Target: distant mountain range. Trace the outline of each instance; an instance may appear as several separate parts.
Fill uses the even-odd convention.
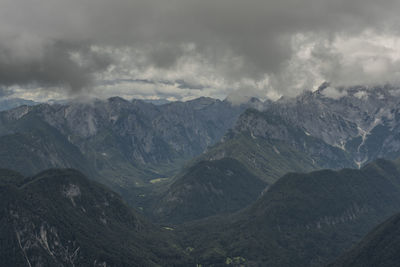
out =
[[[218,193],[206,189],[208,180],[202,179],[196,174],[187,179],[187,168],[198,168],[199,162],[206,161],[212,162],[227,158],[235,159],[246,167],[250,173],[268,185],[275,183],[278,179],[288,172],[306,172],[319,169],[325,169],[358,168],[378,158],[394,159],[400,156],[400,121],[399,98],[391,87],[371,88],[361,87],[347,88],[342,97],[335,99],[326,96],[325,90],[334,90],[325,83],[320,89],[312,93],[307,92],[295,98],[287,99],[281,99],[275,102],[266,101],[258,110],[249,108],[240,115],[234,127],[227,132],[221,141],[209,147],[207,151],[192,161],[175,179],[163,195],[168,196],[155,207],[150,208],[151,213],[157,213],[155,218],[164,213],[156,211],[169,210],[174,206],[175,214],[181,214],[180,220],[173,220],[174,224],[189,220],[184,215],[186,207],[192,206],[190,196],[178,192],[185,192],[187,188],[197,188],[197,192],[201,191],[204,199],[214,199]],[[240,195],[242,186],[241,182],[232,180],[229,187],[237,189],[236,194]],[[213,208],[205,201],[200,201],[208,210]],[[218,181],[217,173],[209,180]],[[207,213],[201,217],[206,217],[212,214]],[[258,188],[257,192],[261,192],[264,188]],[[245,200],[242,207],[248,204]],[[243,175],[246,180],[249,175]],[[227,208],[221,212],[228,212]],[[202,187],[197,186],[202,183]]]
[[[378,87],[359,87],[332,89],[325,83],[318,91],[305,93],[294,99],[283,99],[272,104],[265,110],[269,113],[278,116],[290,124],[302,130],[308,135],[321,139],[327,144],[339,148],[351,157],[354,164],[360,166],[378,157],[393,158],[400,156],[399,121],[400,116],[399,106],[400,98],[398,94],[398,89],[390,86]],[[342,90],[343,96],[338,99],[327,97],[326,90]]]
[[[262,102],[254,98],[241,105],[209,98],[201,98],[185,102],[174,102],[157,105],[138,100],[128,101],[118,97],[83,103],[63,103],[26,105],[0,112],[0,168],[12,169],[0,171],[0,222],[3,227],[0,233],[0,266],[88,266],[193,266],[323,266],[330,263],[346,266],[353,262],[362,265],[371,246],[382,252],[388,247],[380,239],[396,244],[387,233],[395,233],[396,217],[373,232],[354,249],[349,250],[377,225],[400,211],[400,162],[378,158],[394,159],[400,156],[399,97],[393,87],[358,87],[333,89],[326,83],[314,92],[307,92],[295,98]],[[328,97],[332,90],[340,90],[340,96]],[[388,252],[387,256],[390,263],[397,258]],[[371,258],[370,263],[377,262],[379,258]],[[87,180],[85,176],[102,184]],[[151,224],[145,216],[158,225]]]
[[[158,106],[138,100],[129,101],[116,97],[103,101],[98,100],[89,103],[55,104],[42,104],[34,106],[23,106],[0,113],[0,147],[4,148],[0,154],[0,167],[17,170],[29,175],[51,167],[76,168],[110,186],[125,196],[135,198],[132,189],[149,185],[149,180],[170,175],[177,172],[186,160],[201,154],[206,148],[220,140],[226,131],[233,126],[237,118],[250,104],[235,106],[229,102],[206,98],[201,98],[186,102],[175,102]]]
[[[11,109],[24,105],[29,106],[33,106],[38,104],[40,104],[34,101],[18,98],[7,98],[1,99],[0,97],[0,111],[8,110]]]
[[[364,87],[340,88],[334,90],[343,90],[346,94],[338,99],[327,97],[324,92],[332,89],[326,83],[314,92],[306,92],[296,98],[282,99],[275,102],[267,102],[262,112],[247,112],[241,116],[234,129],[234,133],[247,133],[256,138],[280,140],[311,156],[321,167],[331,167],[338,168],[346,166],[361,166],[370,161],[381,157],[394,159],[400,156],[400,135],[399,122],[400,114],[399,105],[400,99],[395,88],[387,86],[370,88]]]
[[[328,97],[330,88],[327,83],[314,92],[307,92],[295,98],[283,98],[274,102],[270,101],[262,102],[254,98],[239,106],[229,102],[206,98],[201,98],[185,102],[174,102],[157,105],[138,100],[129,101],[116,97],[105,100],[95,100],[89,103],[41,104],[34,106],[23,106],[0,113],[0,167],[17,170],[28,176],[50,167],[75,168],[120,192],[128,202],[143,209],[163,221],[159,215],[164,213],[152,214],[158,210],[170,210],[174,202],[156,201],[163,195],[173,196],[174,201],[187,203],[183,194],[176,194],[192,183],[202,182],[195,175],[181,183],[177,180],[187,176],[187,169],[194,168],[200,161],[210,161],[228,158],[236,160],[264,185],[271,185],[286,173],[291,171],[300,172],[326,168],[340,169],[346,167],[357,168],[379,157],[393,159],[400,156],[399,96],[395,95],[396,89],[388,86],[372,88],[362,87],[335,89],[344,91],[339,98]],[[232,211],[231,207],[241,208],[248,204],[245,200],[240,206],[229,202],[224,210],[216,207],[210,208],[224,212]],[[213,190],[203,196],[215,198]],[[149,183],[153,181],[166,181],[161,184]],[[239,189],[240,181],[236,180],[239,184],[231,187]],[[262,192],[261,186],[256,192]],[[211,214],[204,213],[205,217]]]

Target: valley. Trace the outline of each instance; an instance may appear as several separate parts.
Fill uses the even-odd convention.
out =
[[[355,244],[377,225],[400,210],[400,165],[396,159],[400,154],[400,128],[397,104],[400,100],[389,96],[390,89],[349,88],[347,96],[338,99],[324,98],[322,85],[318,91],[305,93],[295,98],[263,102],[254,99],[240,105],[208,98],[156,105],[136,100],[128,101],[117,97],[90,103],[44,104],[17,107],[0,113],[0,166],[3,170],[2,178],[3,218],[4,229],[2,239],[11,247],[2,253],[1,260],[13,258],[17,261],[6,263],[18,266],[30,265],[46,266],[52,262],[64,266],[82,266],[90,261],[95,265],[123,266],[142,261],[145,266],[186,266],[193,264],[204,266],[294,266],[323,266],[332,262]],[[109,203],[117,198],[113,213],[100,208],[100,202]],[[68,217],[67,224],[74,227],[77,233],[65,233],[64,216]],[[165,250],[157,251],[152,242],[165,242]],[[79,233],[89,231],[87,227],[104,232],[103,240],[95,232]],[[374,92],[362,99],[354,95],[358,92]],[[115,242],[116,251],[110,250],[108,242]],[[100,254],[94,251],[93,246],[105,251]],[[46,187],[51,187],[55,195],[47,193]],[[80,199],[85,189],[88,199]],[[143,257],[135,259],[135,249]],[[121,232],[133,234],[122,238]],[[18,256],[10,253],[15,250],[20,250]]]

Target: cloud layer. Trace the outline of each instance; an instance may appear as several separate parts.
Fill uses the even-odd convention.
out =
[[[400,10],[400,2],[392,0],[295,0],[266,1],[258,0],[117,0],[113,1],[99,0],[3,0],[0,4],[0,87],[18,86],[22,90],[50,90],[63,94],[74,94],[81,93],[107,96],[117,94],[136,96],[186,98],[203,95],[222,97],[230,94],[266,97],[277,97],[281,95],[294,95],[305,89],[313,89],[326,79],[335,85],[398,82],[400,68],[399,59],[398,14]],[[148,83],[138,82],[145,80],[152,82]]]

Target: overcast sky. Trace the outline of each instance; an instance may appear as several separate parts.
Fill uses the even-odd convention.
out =
[[[253,96],[264,98],[276,98],[283,95],[294,96],[305,90],[313,90],[326,80],[334,86],[370,85],[399,82],[400,78],[400,1],[394,0],[179,0],[0,0],[0,97],[17,96],[38,100],[53,98],[90,96],[103,97],[118,95],[128,98],[154,98],[187,99],[200,96],[223,98],[229,95],[233,98]]]

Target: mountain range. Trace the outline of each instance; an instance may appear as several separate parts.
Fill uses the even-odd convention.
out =
[[[2,98],[4,99],[0,99],[0,111],[10,110],[11,109],[24,105],[29,106],[33,106],[38,104],[40,103],[30,100],[28,100],[20,98]]]
[[[353,262],[362,266],[371,247],[375,247],[393,263],[395,254],[385,253],[386,243],[378,243],[382,239],[395,244],[388,233],[395,232],[396,222],[393,218],[375,230],[357,245],[363,237],[377,225],[400,211],[400,153],[399,95],[392,86],[333,88],[325,82],[317,91],[304,93],[296,97],[263,102],[254,98],[240,105],[210,98],[201,98],[185,102],[153,103],[137,100],[128,101],[119,97],[83,102],[25,105],[0,112],[0,168],[4,168],[0,173],[2,223],[0,261],[9,266],[86,266],[130,266],[134,263],[139,266],[185,266],[198,264],[205,266],[323,266],[332,262],[338,266],[350,266]],[[371,263],[380,260],[371,258]]]
[[[4,154],[0,156],[0,167],[17,170],[26,175],[31,175],[45,169],[54,167],[63,168],[75,168],[111,187],[125,196],[132,195],[132,189],[149,185],[149,180],[175,174],[185,160],[200,154],[210,145],[216,143],[233,124],[246,105],[235,106],[228,102],[206,98],[202,98],[187,102],[175,102],[159,106],[137,100],[129,101],[116,97],[103,101],[97,100],[90,103],[54,104],[42,104],[30,107],[23,106],[0,113],[0,146]],[[10,146],[16,147],[16,149],[6,149]]]
[[[326,83],[314,92],[307,92],[295,98],[289,99],[281,99],[275,102],[266,101],[261,108],[257,109],[248,108],[238,118],[233,128],[229,130],[219,142],[209,148],[202,154],[192,161],[188,165],[193,168],[202,161],[216,161],[227,158],[235,159],[246,167],[250,173],[266,184],[258,188],[258,192],[262,192],[266,186],[274,184],[281,177],[288,172],[308,172],[313,170],[324,169],[360,168],[369,162],[379,158],[395,159],[400,156],[399,109],[397,108],[400,98],[395,96],[391,87],[374,88],[358,87],[347,89],[346,96],[336,99],[327,97],[324,92],[330,89]],[[150,211],[158,217],[164,213],[159,211],[168,210],[174,207],[176,214],[182,214],[180,220],[173,219],[174,223],[189,220],[183,216],[185,207],[191,205],[190,197],[183,193],[189,188],[196,187],[198,192],[207,187],[207,181],[193,174],[191,180],[185,178],[186,168],[173,179],[164,195],[163,201],[159,201],[155,208],[151,206]],[[206,200],[216,197],[216,191],[205,190],[201,192]],[[228,186],[236,188],[236,193],[240,194],[242,186],[239,182]],[[244,208],[248,203],[244,202],[240,208]],[[211,180],[216,181],[218,177],[212,177]],[[202,187],[197,186],[202,183]],[[204,201],[199,203],[208,203]]]

